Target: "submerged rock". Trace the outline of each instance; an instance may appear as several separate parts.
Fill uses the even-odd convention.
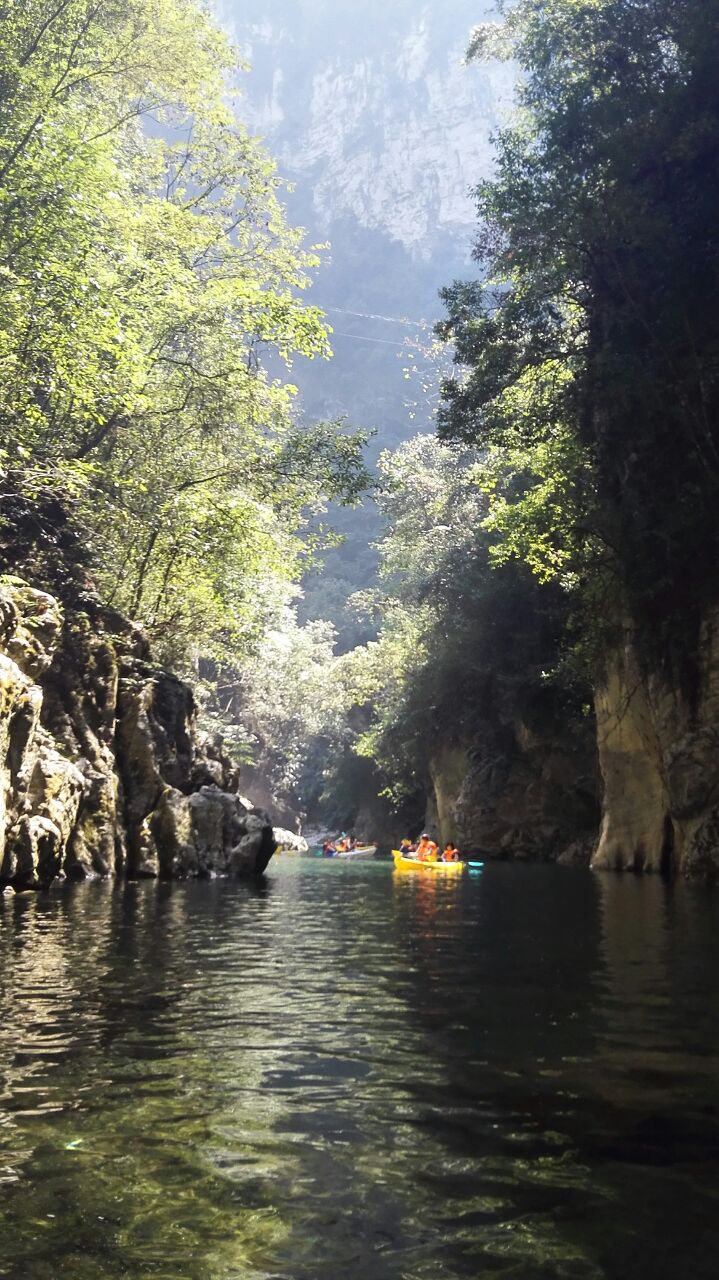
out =
[[[264,870],[276,847],[269,816],[239,798],[239,769],[223,754],[220,741],[198,732],[193,691],[173,674],[152,667],[143,634],[120,616],[91,604],[87,613],[64,613],[55,598],[14,580],[0,587],[0,887],[37,888],[63,876],[82,878],[113,875],[172,877],[257,874]]]

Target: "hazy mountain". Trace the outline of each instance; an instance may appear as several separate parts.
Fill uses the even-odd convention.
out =
[[[297,178],[303,205],[317,228],[328,231],[342,218],[351,218],[362,228],[384,232],[409,250],[414,259],[428,262],[449,237],[462,253],[473,216],[467,188],[491,167],[489,133],[496,124],[499,104],[507,95],[507,69],[468,67],[462,63],[469,30],[481,15],[481,6],[470,2],[410,4],[396,0],[381,5],[342,0],[332,5],[294,0],[272,0],[262,6],[262,20],[250,18],[244,3],[226,9],[253,69],[246,89],[254,126],[267,137],[284,170]]]
[[[294,370],[308,416],[347,416],[350,421],[377,429],[378,446],[393,445],[428,422],[427,413],[410,418],[405,404],[414,394],[402,371],[408,363],[403,343],[442,314],[437,289],[469,271],[474,215],[470,187],[491,170],[490,136],[511,102],[511,71],[506,67],[466,66],[463,57],[471,27],[491,14],[493,8],[480,0],[430,0],[426,3],[390,0],[267,0],[259,7],[240,0],[221,0],[222,19],[246,55],[251,71],[242,79],[243,113],[253,130],[265,138],[282,174],[296,185],[289,201],[292,217],[307,228],[309,241],[330,241],[312,298],[326,309],[334,331],[335,360]],[[367,525],[365,512],[361,535],[353,532],[343,558],[350,583],[365,580],[373,562],[366,554]]]

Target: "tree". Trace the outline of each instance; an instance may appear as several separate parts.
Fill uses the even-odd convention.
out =
[[[343,715],[345,703],[337,676],[337,662],[334,656],[335,632],[331,623],[318,621],[299,626],[293,608],[287,605],[265,634],[252,657],[246,661],[238,681],[231,689],[235,702],[232,717],[254,760],[260,764],[263,775],[275,792],[302,808],[307,804],[308,762],[317,751],[317,739],[329,744],[341,738],[345,730]]]
[[[558,678],[567,628],[568,598],[557,582],[538,584],[524,566],[515,564],[492,565],[490,537],[483,526],[488,504],[476,481],[477,456],[470,450],[446,445],[429,436],[419,436],[381,459],[382,486],[379,499],[386,530],[380,545],[380,588],[366,603],[375,608],[382,624],[378,641],[347,656],[345,670],[357,705],[366,707],[367,721],[352,749],[375,762],[395,806],[428,787],[429,764],[440,746],[471,743],[483,721],[511,724],[515,720],[566,714],[567,721],[579,716],[587,692],[569,668]]]
[[[351,501],[363,484],[358,438],[331,424],[302,431],[292,423],[293,385],[268,371],[261,354],[269,350],[289,365],[294,354],[325,356],[329,349],[320,313],[300,298],[318,258],[302,248],[302,233],[287,227],[275,167],[226,105],[226,78],[236,61],[220,32],[193,0],[54,0],[53,4],[9,2],[0,57],[0,272],[6,304],[0,317],[0,448],[8,490],[21,485],[31,501],[48,492],[62,495],[87,543],[97,586],[106,598],[146,625],[171,660],[182,663],[188,651],[245,643],[262,583],[273,573],[290,578],[308,549],[296,537],[305,510],[332,495]]]
[[[497,176],[476,188],[481,230],[475,251],[484,279],[445,290],[448,316],[440,335],[453,341],[466,376],[446,381],[440,420],[441,435],[487,450],[491,526],[507,552],[520,555],[543,576],[558,575],[593,599],[600,581],[620,611],[629,611],[647,644],[687,649],[698,617],[716,594],[719,543],[715,516],[719,494],[719,314],[714,300],[717,269],[716,211],[719,203],[719,83],[716,76],[719,32],[712,6],[692,0],[523,0],[497,25],[477,30],[470,56],[507,55],[517,60],[522,72],[517,121],[497,137]]]

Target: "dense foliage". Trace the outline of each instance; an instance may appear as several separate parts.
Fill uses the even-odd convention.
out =
[[[597,627],[597,600],[631,616],[645,644],[670,654],[691,648],[692,628],[716,593],[718,545],[716,513],[719,496],[719,311],[717,307],[719,175],[719,27],[714,6],[702,0],[524,0],[509,10],[504,27],[490,24],[475,32],[473,56],[510,55],[522,69],[519,116],[497,139],[497,175],[476,189],[481,228],[476,250],[483,280],[446,289],[448,316],[441,335],[454,341],[463,377],[447,381],[439,425],[443,437],[471,444],[485,452],[484,481],[497,557],[521,556],[542,578],[557,577],[583,595],[590,625]]]
[[[335,656],[336,631],[331,623],[322,620],[299,625],[294,607],[287,605],[280,610],[252,653],[246,658],[240,672],[228,673],[213,685],[219,708],[223,710],[227,735],[245,759],[260,762],[263,778],[274,794],[301,811],[309,808],[325,755],[339,745],[348,733],[345,716],[348,706],[340,665]]]
[[[719,479],[719,313],[715,300],[719,261],[716,220],[719,203],[719,25],[711,4],[690,0],[522,0],[498,6],[504,17],[475,31],[470,57],[511,57],[520,69],[518,112],[496,139],[496,174],[477,188],[479,279],[456,282],[443,293],[448,315],[437,336],[454,347],[456,371],[444,381],[438,420],[441,444],[421,437],[383,460],[385,536],[381,544],[380,638],[357,663],[374,676],[371,722],[356,746],[379,764],[397,795],[421,783],[438,740],[471,742],[488,712],[496,722],[556,716],[558,733],[571,731],[620,629],[631,625],[644,657],[669,661],[687,678],[700,622],[717,596]]]
[[[567,597],[558,583],[539,584],[524,566],[492,563],[490,536],[483,527],[488,505],[476,482],[476,454],[419,435],[380,460],[382,484],[378,500],[384,517],[384,535],[379,544],[380,586],[364,595],[364,606],[374,610],[380,628],[378,640],[343,658],[346,690],[366,715],[356,717],[355,734],[345,741],[344,749],[374,761],[379,782],[396,807],[427,791],[432,761],[446,747],[471,742],[481,732],[510,732],[519,721],[544,727],[581,718],[585,690],[570,666],[563,665],[568,625]]]
[[[433,398],[433,369],[443,376],[438,440],[421,435],[379,459],[381,533],[356,563],[335,551],[332,580],[310,579],[304,618],[332,617],[300,627],[287,590],[325,534],[320,514],[328,500],[354,501],[367,481],[359,459],[360,439],[335,422],[299,427],[293,417],[292,359],[329,353],[322,315],[301,299],[318,258],[287,225],[274,166],[227,105],[235,57],[195,0],[8,0],[0,59],[0,458],[0,556],[6,570],[34,564],[39,581],[70,561],[77,581],[146,626],[162,655],[179,667],[199,664],[207,680],[207,713],[233,726],[237,744],[261,761],[274,788],[305,807],[321,798],[338,814],[337,794],[372,761],[373,778],[396,803],[421,795],[438,742],[470,741],[482,719],[572,722],[619,626],[633,625],[645,652],[686,659],[717,590],[719,475],[719,239],[719,23],[707,0],[520,0],[474,34],[471,57],[511,57],[520,69],[519,111],[496,140],[496,174],[477,188],[479,279],[447,287],[440,345],[422,354],[423,396]],[[379,557],[379,586],[361,593],[361,624],[345,602],[350,587],[370,580]],[[443,377],[446,343],[454,347],[456,370]]]
[[[62,510],[75,529],[91,574],[103,598],[145,624],[168,659],[183,665],[193,653],[241,652],[282,599],[277,581],[294,576],[308,547],[296,536],[304,512],[333,494],[351,499],[362,483],[357,441],[331,424],[300,430],[292,424],[292,384],[267,372],[264,350],[289,363],[296,352],[310,357],[328,354],[321,314],[300,299],[316,260],[286,223],[274,166],[227,106],[228,78],[236,62],[221,33],[192,0],[11,0],[4,10],[0,71],[0,273],[4,303],[0,317],[0,453],[8,519],[16,509]],[[45,521],[51,549],[53,517]]]

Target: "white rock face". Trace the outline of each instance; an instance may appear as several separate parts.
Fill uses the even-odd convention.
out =
[[[383,231],[406,246],[415,257],[428,259],[440,237],[469,237],[475,221],[471,187],[492,171],[490,136],[511,104],[514,75],[507,66],[468,66],[462,61],[471,23],[458,12],[455,22],[437,1],[414,7],[412,19],[365,40],[341,40],[341,21],[332,40],[301,42],[301,31],[291,23],[244,24],[233,0],[224,0],[223,17],[254,67],[244,85],[250,127],[265,137],[284,174],[312,185],[312,198],[318,226],[327,229],[340,218],[353,216],[362,227]]]

